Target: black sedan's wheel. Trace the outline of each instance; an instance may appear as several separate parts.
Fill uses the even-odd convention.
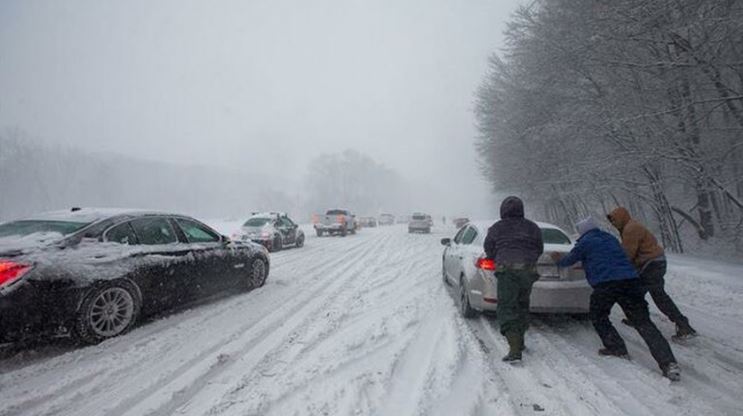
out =
[[[316,233],[318,237],[322,237],[323,236],[323,232],[322,230],[316,229]]]
[[[477,316],[477,311],[471,307],[464,281],[464,277],[460,281],[460,309],[463,317],[469,319],[473,318]]]
[[[297,239],[295,245],[298,248],[303,247],[304,243],[304,239],[305,239],[304,235],[301,235],[297,237]]]
[[[84,298],[76,318],[74,331],[78,338],[84,342],[91,344],[98,343],[106,339],[118,336],[126,332],[135,324],[141,308],[141,302],[139,294],[134,285],[126,281],[113,281],[92,289]]]
[[[260,287],[264,285],[267,278],[268,272],[268,268],[266,262],[261,258],[257,258],[253,260],[250,270],[249,282],[252,289]]]

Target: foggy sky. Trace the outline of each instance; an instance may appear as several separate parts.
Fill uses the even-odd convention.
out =
[[[487,56],[500,48],[505,22],[519,0],[342,1],[269,0],[263,1],[2,1],[0,9],[0,127],[18,127],[44,141],[82,147],[94,151],[123,153],[143,158],[189,164],[226,165],[275,174],[299,182],[312,156],[352,148],[367,154],[414,181],[425,182],[443,196],[445,209],[482,215],[487,209],[489,189],[478,174],[473,143],[476,132],[472,112],[473,95],[485,72]]]

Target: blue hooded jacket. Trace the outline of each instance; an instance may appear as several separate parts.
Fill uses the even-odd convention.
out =
[[[583,233],[570,253],[556,264],[560,267],[567,267],[579,261],[582,263],[588,282],[592,287],[604,282],[639,278],[637,272],[628,259],[619,241],[612,235],[597,228],[591,228]]]

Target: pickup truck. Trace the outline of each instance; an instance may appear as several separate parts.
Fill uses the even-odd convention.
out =
[[[337,234],[345,237],[348,233],[355,234],[357,229],[356,217],[347,210],[339,209],[331,209],[326,212],[325,215],[313,215],[313,224],[318,237],[320,237],[326,233],[330,235]]]

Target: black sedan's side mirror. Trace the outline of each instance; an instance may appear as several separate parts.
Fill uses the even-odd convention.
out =
[[[226,245],[232,242],[232,241],[230,238],[230,237],[224,235],[220,235],[220,240],[222,243],[222,244]]]
[[[445,246],[447,246],[451,245],[451,239],[449,238],[445,238],[441,239],[441,244]]]

